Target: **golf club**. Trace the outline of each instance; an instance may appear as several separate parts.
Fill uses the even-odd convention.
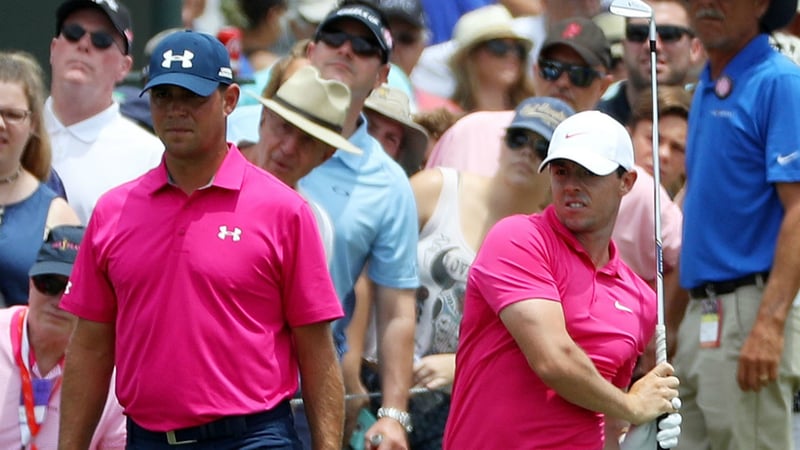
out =
[[[649,44],[651,68],[652,123],[652,147],[654,190],[654,227],[656,262],[657,325],[655,330],[656,344],[656,364],[666,362],[667,357],[666,346],[666,334],[664,310],[663,263],[661,224],[660,185],[659,133],[656,58],[656,25],[652,7],[640,0],[613,0],[608,10],[613,14],[628,18],[645,18],[649,20]],[[643,434],[647,436],[642,446],[647,447],[658,430],[658,425],[640,428],[640,430],[647,430]],[[661,449],[656,440],[656,448]],[[657,420],[661,420],[666,416],[663,416]]]
[[[656,281],[657,309],[658,313],[656,331],[656,363],[666,362],[666,336],[664,314],[663,261],[662,250],[660,191],[660,161],[658,153],[659,139],[658,105],[657,100],[656,47],[656,26],[652,8],[641,0],[614,0],[609,7],[611,13],[628,18],[649,18],[649,38],[651,70],[652,118],[653,123],[652,142],[652,148],[654,188],[654,230],[656,249]]]

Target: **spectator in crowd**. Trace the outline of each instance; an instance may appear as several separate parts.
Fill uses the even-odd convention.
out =
[[[258,157],[257,165],[271,173],[292,188],[297,189],[298,180],[331,157],[337,149],[361,155],[361,151],[339,134],[350,103],[349,89],[343,84],[334,80],[322,80],[314,67],[306,66],[298,70],[283,83],[276,93],[268,98],[259,98],[264,107],[260,127],[260,140],[245,152],[246,157]],[[333,251],[333,226],[330,217],[316,202],[309,200],[320,230],[323,244],[329,261]]]
[[[490,111],[511,110],[522,100],[533,95],[534,90],[527,73],[527,56],[531,46],[531,42],[514,31],[511,25],[512,17],[502,5],[490,5],[470,12],[462,16],[457,23],[454,32],[454,38],[457,48],[449,62],[456,81],[456,88],[451,99],[464,111]]]
[[[50,43],[51,83],[51,97],[46,100],[44,111],[44,123],[52,144],[53,152],[52,165],[63,181],[69,203],[75,210],[83,223],[87,222],[98,198],[109,189],[138,176],[158,164],[163,152],[163,146],[157,138],[121,115],[119,104],[113,100],[112,95],[116,83],[122,81],[132,66],[130,51],[133,35],[130,14],[120,1],[82,0],[67,0],[60,5],[56,12],[56,35]]]
[[[61,386],[65,349],[76,324],[75,317],[59,308],[58,303],[68,285],[70,274],[84,231],[83,226],[59,225],[52,228],[44,241],[40,240],[40,248],[35,262],[29,269],[28,306],[16,306],[0,310],[0,326],[2,338],[0,342],[0,376],[4,381],[5,388],[0,392],[0,425],[3,431],[0,435],[0,447],[8,449],[25,448],[56,449],[58,444]],[[108,394],[94,435],[88,448],[92,450],[104,449],[125,450],[125,418],[112,390]]]
[[[223,0],[221,5],[229,23],[241,30],[241,53],[239,57],[239,69],[238,76],[243,79],[249,80],[253,78],[255,73],[267,69],[280,57],[271,50],[271,46],[275,44],[281,36],[282,28],[282,18],[288,7],[288,0]]]
[[[610,45],[601,28],[590,19],[582,18],[570,18],[555,24],[548,33],[534,68],[534,86],[538,95],[546,95],[562,99],[578,112],[594,108],[603,93],[612,81]]]
[[[605,12],[596,16],[592,19],[602,30],[608,41],[610,46],[611,60],[611,67],[610,71],[614,82],[618,82],[627,78],[627,71],[623,59],[623,40],[625,35],[626,21],[624,17],[609,12]]]
[[[652,8],[657,30],[656,47],[656,70],[659,87],[669,86],[686,87],[692,85],[696,80],[696,67],[701,64],[704,57],[702,45],[693,33],[686,1],[681,0],[646,0]],[[609,114],[624,125],[630,124],[632,109],[639,99],[651,90],[651,53],[649,43],[649,19],[633,18],[627,20],[624,38],[622,42],[623,57],[628,79],[612,86],[597,105],[598,109]]]
[[[657,90],[658,124],[660,181],[673,199],[682,188],[686,180],[685,153],[689,110],[691,103],[691,95],[682,86],[659,86]],[[639,97],[632,113],[629,125],[634,147],[636,164],[646,170],[649,174],[653,176],[653,154],[652,141],[654,129],[652,92],[648,90]]]
[[[411,429],[411,420],[407,412],[408,391],[411,384],[414,323],[414,290],[419,284],[416,263],[417,230],[415,202],[407,177],[401,167],[384,152],[378,142],[367,133],[367,121],[362,113],[364,103],[371,91],[377,88],[386,80],[391,49],[386,21],[380,12],[368,3],[352,1],[343,3],[323,21],[308,48],[307,56],[324,78],[340,80],[350,88],[352,97],[342,134],[363,151],[362,156],[338,152],[300,181],[299,187],[326,210],[332,218],[335,231],[333,261],[331,272],[338,295],[345,305],[346,318],[336,324],[335,329],[341,354],[345,352],[344,331],[355,303],[353,287],[368,260],[367,276],[375,286],[378,349],[381,363],[379,370],[383,387],[378,419],[365,433],[366,438],[382,435],[381,449],[406,448],[406,432]]]
[[[538,170],[549,169],[553,201],[541,214],[503,218],[489,231],[469,272],[452,395],[452,404],[446,430],[444,448],[601,448],[603,443],[603,421],[605,416],[637,424],[650,421],[662,414],[675,412],[678,381],[668,363],[662,363],[628,389],[635,361],[653,334],[656,318],[655,292],[621,261],[611,236],[621,200],[638,178],[633,168],[633,150],[627,131],[612,118],[594,110],[569,116],[555,130],[547,155]]]
[[[383,85],[374,90],[366,100],[364,106],[364,113],[368,121],[368,133],[379,141],[388,155],[400,163],[409,177],[421,169],[428,141],[427,131],[421,126],[416,123],[411,115],[409,101],[405,94],[400,90],[387,85]]]
[[[687,134],[684,244],[681,253],[680,280],[691,296],[679,330],[678,345],[674,363],[683,382],[681,388],[685,428],[679,448],[778,449],[792,448],[791,426],[792,398],[800,386],[800,311],[792,305],[800,286],[800,149],[800,104],[793,101],[800,93],[800,67],[770,47],[767,34],[787,24],[796,9],[797,0],[743,1],[712,3],[690,0],[688,6],[694,32],[704,45],[708,59],[695,91]]]
[[[45,92],[42,69],[31,55],[18,52],[0,52],[0,300],[0,307],[27,303],[29,289],[28,270],[34,262],[42,242],[50,229],[60,224],[79,224],[80,220],[68,204],[43,183],[51,172],[51,152],[50,141],[44,128],[43,109]]]
[[[211,35],[187,31],[168,35],[156,49],[149,64],[150,78],[144,89],[151,91],[151,107],[155,128],[167,149],[162,164],[138,179],[111,190],[101,198],[89,224],[62,307],[80,318],[67,352],[61,420],[60,449],[86,448],[115,364],[118,371],[116,390],[128,418],[128,449],[167,449],[180,442],[225,448],[299,448],[289,403],[300,382],[316,448],[337,449],[341,441],[344,393],[329,323],[343,314],[328,274],[317,225],[306,202],[286,184],[248,163],[233,144],[225,143],[225,121],[239,97],[226,48]],[[193,64],[182,63],[191,53]]]

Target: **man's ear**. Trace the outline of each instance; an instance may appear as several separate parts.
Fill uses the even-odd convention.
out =
[[[132,67],[133,63],[133,58],[129,55],[125,55],[119,66],[119,70],[114,80],[118,83],[122,82],[130,71]]]
[[[389,72],[392,66],[388,63],[382,65],[379,69],[376,75],[375,84],[374,82],[373,90],[379,87],[383,84],[387,82]]]
[[[232,84],[227,87],[223,93],[223,103],[224,101],[223,109],[226,116],[228,116],[235,108],[238,102],[240,94],[240,87],[236,84]]]
[[[620,188],[620,193],[622,197],[631,191],[634,184],[638,178],[638,173],[634,168],[623,175],[621,179]]]

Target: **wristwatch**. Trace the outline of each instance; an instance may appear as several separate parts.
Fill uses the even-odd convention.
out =
[[[384,417],[393,419],[400,423],[403,427],[407,433],[411,433],[413,430],[410,413],[391,407],[380,407],[377,412],[377,416],[379,419]]]

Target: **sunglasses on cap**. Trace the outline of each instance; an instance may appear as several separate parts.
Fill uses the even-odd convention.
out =
[[[545,80],[552,81],[558,80],[565,71],[571,83],[578,87],[587,87],[597,78],[602,76],[598,71],[588,66],[564,63],[557,60],[539,59],[538,64],[540,74]]]
[[[489,51],[493,55],[499,57],[504,57],[510,52],[514,52],[520,59],[524,59],[526,52],[524,46],[517,42],[509,42],[508,40],[498,39],[493,39],[483,43],[482,47]]]
[[[508,129],[504,138],[505,142],[510,150],[519,150],[525,147],[527,147],[535,152],[538,157],[542,160],[546,159],[549,145],[549,141],[540,136],[518,129]]]
[[[45,274],[43,275],[37,275],[32,277],[33,283],[36,289],[43,294],[51,296],[57,296],[64,292],[67,286],[69,280],[66,276],[51,274]]]
[[[691,30],[685,27],[672,25],[656,25],[656,32],[663,43],[673,43],[679,41],[684,35],[693,36],[694,34]],[[627,24],[625,35],[627,40],[631,42],[642,43],[649,39],[649,25],[645,24]]]
[[[103,50],[108,48],[115,44],[114,38],[110,33],[103,31],[97,31],[93,32],[89,32],[91,44],[98,49]],[[61,30],[61,34],[67,41],[75,43],[79,41],[88,31],[80,25],[76,23],[69,24],[65,24]]]
[[[374,41],[364,37],[355,35],[340,31],[320,31],[317,36],[317,40],[322,42],[331,47],[336,48],[341,47],[344,43],[349,41],[352,49],[356,55],[364,57],[381,57],[383,52],[379,45]]]

